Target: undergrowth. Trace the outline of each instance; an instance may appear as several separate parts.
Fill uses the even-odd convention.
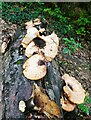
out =
[[[17,2],[12,3],[4,2],[2,4],[2,17],[7,23],[8,21],[19,25],[23,24],[28,21],[35,18],[40,17],[43,19],[45,19],[50,23],[48,26],[49,30],[52,31],[57,31],[58,36],[61,38],[62,38],[62,36],[70,41],[70,43],[72,42],[71,46],[68,42],[67,44],[65,39],[66,48],[63,50],[64,54],[66,53],[70,54],[68,53],[76,52],[76,49],[82,48],[77,46],[82,46],[80,45],[82,44],[78,45],[78,42],[82,42],[84,47],[84,42],[84,41],[86,42],[90,44],[91,40],[91,25],[90,23],[91,17],[90,15],[85,12],[87,11],[81,9],[80,12],[72,12],[72,10],[69,11],[68,14],[60,8],[59,4],[55,3],[50,3],[38,2],[34,3],[28,2],[25,3],[21,1],[22,2],[15,3]],[[61,43],[65,40],[64,39],[60,39]],[[72,48],[72,44],[76,44],[75,45],[75,47],[73,46]],[[77,17],[72,17],[75,16]],[[83,42],[83,38],[84,40]]]
[[[81,117],[83,117],[83,114],[85,114],[89,116],[91,113],[90,109],[91,111],[91,99],[89,95],[86,95],[84,102],[84,103],[78,105],[78,109],[79,109],[78,115]]]

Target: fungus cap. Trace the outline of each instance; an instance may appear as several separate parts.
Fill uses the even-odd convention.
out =
[[[59,39],[55,33],[54,32],[50,35],[46,36],[42,35],[41,38],[44,39],[45,42],[49,44],[51,43],[55,43],[58,47],[59,43]]]
[[[78,82],[75,78],[68,75],[69,74],[64,74],[62,77],[63,81],[64,80],[66,84],[67,85],[63,87],[63,89],[70,101],[77,104],[80,104],[84,102],[85,94],[85,90],[82,88],[81,83]]]
[[[41,20],[39,18],[35,18],[37,19],[33,20],[34,25],[40,25],[41,24]]]
[[[46,47],[46,42],[42,39],[38,37],[37,37],[35,38],[34,38],[32,42],[28,45],[25,51],[25,55],[28,57],[29,57],[35,53],[41,53],[43,48],[44,48],[45,45]]]
[[[48,61],[52,61],[53,57],[54,59],[55,57],[56,56],[58,52],[58,48],[56,44],[52,43],[53,44],[49,44],[44,47],[44,49],[42,49],[42,53],[43,52],[45,57]]]
[[[50,35],[49,36],[58,47],[59,44],[59,39],[55,33],[54,32]]]
[[[39,36],[39,31],[34,27],[32,27],[28,29],[27,32],[27,33],[21,43],[22,45],[26,44],[25,45],[28,45],[32,40],[38,36]],[[24,46],[24,47],[25,47],[26,46]]]
[[[55,33],[54,32],[50,35],[46,36],[41,36],[41,38],[46,42],[46,46],[45,46],[43,50],[42,48],[42,51],[44,54],[47,60],[50,61],[54,58],[55,58],[56,54],[57,56],[58,51],[59,39]]]
[[[25,25],[26,25],[26,29],[28,29],[34,26],[32,19],[31,21],[26,22]]]
[[[62,105],[62,109],[64,109],[64,110],[69,112],[74,110],[76,106],[76,104],[72,103],[68,100],[67,99],[67,98],[62,96],[62,99],[61,97],[60,101]]]
[[[23,66],[23,73],[25,77],[31,80],[37,80],[43,78],[46,74],[46,66],[44,61],[44,57],[42,55],[36,54],[34,55],[28,59],[26,61]]]
[[[25,112],[26,105],[24,101],[22,99],[19,103],[19,109],[21,112]]]
[[[28,57],[30,57],[34,54],[32,53],[38,53],[39,49],[37,46],[36,47],[33,41],[27,46],[27,47],[25,51],[25,55]]]
[[[36,25],[40,25],[41,23],[40,19],[36,18],[38,19],[36,19],[32,21],[32,20],[25,23],[26,27],[26,29],[28,29]]]

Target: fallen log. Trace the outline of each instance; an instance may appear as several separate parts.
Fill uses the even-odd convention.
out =
[[[22,113],[19,109],[19,103],[21,100],[26,101],[28,101],[30,98],[32,94],[34,82],[38,84],[37,85],[42,87],[45,91],[51,100],[54,100],[57,104],[60,109],[61,114],[60,119],[60,120],[64,119],[66,112],[63,112],[63,111],[60,104],[60,100],[61,94],[63,90],[64,81],[62,80],[62,76],[60,72],[57,56],[52,62],[48,62],[46,63],[47,69],[47,73],[45,77],[41,79],[44,79],[42,80],[36,81],[32,81],[24,77],[24,76],[22,73],[23,70],[22,67],[24,63],[27,58],[23,53],[24,52],[23,48],[20,47],[21,40],[22,40],[25,34],[25,32],[21,30],[21,28],[20,27],[14,36],[12,36],[12,40],[9,46],[8,52],[7,50],[3,56],[3,60],[2,58],[3,64],[3,85],[2,99],[3,107],[3,112],[2,119],[10,120],[11,119],[17,120],[20,119],[24,120],[31,119],[41,119],[45,120],[49,119],[43,113],[36,111],[35,112],[32,108],[30,111],[31,111],[30,113],[28,112]],[[58,119],[56,118],[55,118],[56,120]]]
[[[2,118],[5,119],[16,119],[20,118],[24,119],[27,117],[24,114],[19,111],[18,106],[20,100],[24,100],[27,101],[30,97],[32,93],[32,89],[34,81],[31,81],[24,77],[22,73],[22,66],[26,59],[25,55],[19,55],[19,50],[20,42],[22,38],[23,34],[22,36],[20,32],[20,34],[16,40],[14,38],[12,41],[10,45],[10,47],[8,51],[3,55],[3,60],[2,58],[3,64],[3,96],[3,114]],[[48,87],[50,87],[52,85],[53,88],[56,92],[57,94],[58,89],[59,89],[57,85],[58,85],[60,81],[60,85],[61,83],[60,76],[58,72],[58,67],[55,60],[54,59],[52,63],[50,62],[48,66],[48,75],[44,78],[45,80],[43,81],[46,81],[45,84],[46,87],[45,88],[50,98],[52,98],[52,96],[49,91],[50,91]],[[46,80],[47,77],[51,78],[51,84],[49,85],[47,85],[48,82]],[[42,82],[44,82],[40,80],[36,82],[41,86],[43,85]],[[58,95],[55,97],[60,97],[60,93],[58,91]],[[53,77],[55,76],[56,78]],[[57,84],[54,83],[56,82]],[[55,65],[56,63],[56,67]],[[16,39],[16,36],[15,37]],[[51,89],[52,91],[52,88]],[[58,99],[57,100],[58,102]]]

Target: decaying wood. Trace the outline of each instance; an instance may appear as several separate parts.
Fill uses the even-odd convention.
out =
[[[20,100],[25,100],[27,101],[30,97],[32,93],[32,87],[34,82],[27,79],[23,76],[22,71],[22,66],[26,58],[24,55],[19,55],[19,50],[20,42],[22,37],[21,33],[17,40],[12,42],[10,47],[8,51],[3,55],[3,86],[4,84],[3,93],[3,103],[4,105],[3,110],[3,114],[2,118],[7,120],[9,118],[16,119],[20,118],[25,119],[25,115],[19,111],[18,106]],[[51,83],[50,85],[46,86],[46,89],[48,94],[51,99],[55,99],[54,98],[50,91],[52,91],[51,84],[56,91],[56,93],[58,92],[57,98],[59,96],[60,96],[59,92],[57,91],[58,89],[57,85],[60,80],[60,86],[61,84],[60,75],[58,75],[58,65],[55,66],[56,61],[54,59],[53,62],[48,65],[49,68],[48,69],[49,72],[48,77],[52,78],[51,79],[52,82],[54,78],[55,79],[54,83]],[[36,82],[40,85],[42,85],[43,81],[38,81]],[[46,81],[45,85],[43,87],[46,85],[47,85],[48,82]],[[52,64],[52,69],[50,69],[50,67]],[[33,113],[33,115],[35,114],[37,113]],[[55,76],[56,78],[53,77]],[[45,79],[44,82],[46,79],[45,77]],[[51,75],[50,73],[51,71]],[[48,86],[49,88],[47,88]],[[51,89],[49,89],[50,87]],[[53,92],[54,94],[54,91]],[[58,102],[58,99],[57,100]]]
[[[8,25],[12,23],[7,24],[4,20],[2,20],[3,24],[3,26],[1,26],[2,32],[2,37],[1,35],[2,40],[1,49],[1,53],[4,54],[9,46],[10,42],[14,39],[13,37],[15,36],[17,28],[17,25],[16,24]],[[5,24],[6,28],[3,27]]]
[[[16,40],[14,39],[11,42],[11,44],[8,51],[3,55],[3,83],[4,87],[3,92],[3,114],[2,119],[7,119],[5,120],[12,119],[21,119],[21,118],[25,120],[25,119],[30,117],[31,118],[36,119],[34,118],[40,119],[41,117],[44,119],[48,119],[45,115],[53,114],[55,116],[59,116],[59,110],[60,108],[60,111],[61,115],[60,120],[63,118],[63,111],[60,104],[60,100],[61,94],[63,90],[64,81],[62,80],[59,68],[59,63],[58,65],[57,56],[56,59],[52,60],[52,62],[48,62],[46,63],[47,69],[47,73],[43,80],[36,81],[32,81],[24,77],[23,73],[22,75],[23,70],[22,67],[27,58],[24,54],[20,54],[20,45],[21,41],[24,37],[24,33],[19,30],[18,31],[18,37],[14,36],[13,38],[17,38]],[[38,94],[36,90],[36,95],[38,98],[40,106],[40,107],[42,106],[42,111],[44,112],[39,113],[36,111],[32,111],[31,109],[31,115],[27,113],[22,113],[19,109],[19,103],[21,100],[28,101],[30,98],[32,94],[34,82],[35,82],[45,90],[48,96],[47,100],[47,104],[46,101],[41,101],[43,100],[43,96],[39,97],[37,95]],[[53,112],[52,108],[52,104],[53,105],[58,109],[58,111],[54,110]],[[47,105],[48,101],[55,101],[55,103],[53,102]],[[51,112],[49,109],[47,108],[51,108]],[[42,102],[42,104],[40,103]],[[59,107],[59,109],[57,108]],[[57,120],[57,118],[55,119]],[[50,113],[47,113],[48,112]]]

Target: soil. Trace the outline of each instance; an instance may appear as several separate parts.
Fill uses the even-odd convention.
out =
[[[89,48],[83,48],[80,50],[78,50],[74,55],[73,53],[70,57],[68,54],[65,55],[61,52],[63,45],[60,45],[59,50],[59,52],[56,58],[57,58],[59,66],[60,70],[59,68],[60,71],[59,71],[62,76],[64,73],[68,73],[70,75],[74,77],[80,82],[87,93],[89,93],[89,94],[91,98],[91,50],[90,52]],[[16,80],[17,81],[18,81],[14,86],[12,81],[15,81],[16,77],[16,76],[23,73],[19,72],[21,73],[18,74],[14,72],[18,69],[18,73],[21,69],[21,65],[19,63],[18,68],[17,67],[15,63],[14,69],[11,71],[10,75],[14,74],[15,73],[16,75],[14,78],[15,79],[10,79],[8,75],[7,78],[5,81],[4,80],[2,85],[2,80],[0,80],[0,90],[1,92],[3,89],[3,93],[6,95],[10,94],[10,96],[12,96],[17,93],[14,93],[14,90],[18,91],[16,90],[20,91],[21,95],[23,92],[22,99],[24,94],[25,96],[24,90],[25,88],[25,92],[28,91],[26,92],[30,91],[26,89],[29,86],[27,86],[23,89],[22,91],[20,85],[21,87],[22,82],[19,83],[21,84],[18,84],[19,80]],[[7,57],[11,60],[10,56],[7,55],[9,55],[7,51],[4,56],[2,56],[5,63],[7,64],[7,68],[4,68],[3,66],[2,72],[3,74],[3,68],[5,72],[8,72],[9,69],[12,69],[12,65],[11,63],[8,67],[7,61]],[[2,36],[2,37],[6,37],[7,35],[5,34],[11,34],[9,33],[8,33],[7,28],[10,27],[7,23],[4,22],[6,21],[1,20],[1,22],[2,30],[5,31],[3,35]],[[16,53],[11,54],[13,55],[14,60],[23,59],[27,59],[23,57],[17,58],[17,53],[19,51],[16,51]],[[9,91],[8,92],[9,88],[7,89],[9,78],[11,81],[12,89]],[[1,96],[2,96],[0,91],[0,112],[1,113],[2,113],[2,109],[1,109],[2,107],[1,98],[2,100]],[[26,84],[26,85],[31,83],[32,85],[32,83],[28,81],[24,78],[23,79],[23,83]],[[32,88],[31,86],[30,92],[27,95],[27,100],[31,94],[31,90]],[[90,120],[90,116],[86,116],[86,119],[85,118],[84,116],[84,120],[89,120]],[[19,43],[15,44],[14,43],[16,49],[18,50],[17,45],[18,47]],[[12,30],[13,29],[15,33],[16,30],[17,29],[13,28],[11,28],[11,32]],[[21,41],[21,38],[25,35],[20,35],[19,38]],[[14,110],[13,106],[11,106],[11,111]],[[17,95],[18,94],[17,96],[18,98],[20,94],[18,92]],[[0,62],[3,63],[3,60],[2,62],[0,58]],[[91,111],[91,106],[89,106],[89,107]],[[11,68],[9,68],[10,66],[11,64]],[[14,101],[12,100],[10,101],[12,102]],[[11,47],[9,46],[10,47],[9,50],[10,50]],[[10,52],[12,53],[12,51],[9,51]],[[10,106],[10,102],[9,101],[9,104]],[[13,34],[14,34],[14,33],[10,32]],[[13,51],[15,50],[13,49],[12,49]],[[13,99],[15,99],[14,96]],[[4,109],[3,112],[5,112]],[[1,39],[0,42],[1,44]],[[4,102],[3,104],[5,105]],[[16,110],[15,112],[17,113]],[[17,116],[18,118],[18,113]],[[6,50],[8,51],[8,49]],[[1,55],[0,57],[1,59]],[[23,60],[22,62],[24,62]],[[77,120],[79,120],[78,118]],[[4,96],[3,97],[4,99]],[[16,99],[17,101],[17,98]],[[16,102],[15,103],[16,105]]]

